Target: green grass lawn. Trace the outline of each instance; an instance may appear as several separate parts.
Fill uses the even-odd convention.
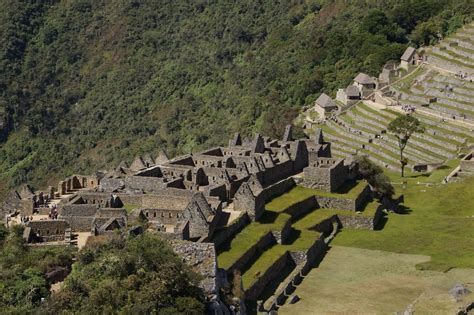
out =
[[[433,172],[431,173],[421,173],[415,172],[405,169],[405,176],[402,178],[399,172],[393,172],[385,170],[385,174],[389,176],[392,182],[396,183],[407,182],[407,184],[412,185],[420,183],[428,183],[441,184],[442,180],[455,168],[459,165],[460,159],[453,159],[448,161],[442,166]]]
[[[474,297],[472,293],[456,300],[450,296],[449,291],[455,283],[474,283],[474,272],[469,269],[455,269],[448,272],[425,271],[417,270],[416,265],[430,260],[430,256],[401,254],[383,251],[337,246],[332,246],[320,265],[309,272],[293,294],[297,295],[302,299],[294,304],[284,304],[277,312],[282,315],[301,314],[387,314],[402,313],[411,303],[415,314],[455,314],[458,308],[468,304]]]
[[[417,266],[423,269],[446,270],[454,267],[461,268],[474,268],[474,206],[474,178],[469,178],[461,182],[442,185],[433,185],[417,184],[417,182],[424,183],[441,180],[450,169],[443,169],[425,177],[414,177],[406,178],[407,184],[405,189],[401,184],[396,186],[397,193],[405,194],[405,205],[408,209],[406,214],[389,214],[387,221],[382,231],[346,230],[342,231],[334,240],[335,245],[384,250],[399,253],[418,254],[431,256],[432,260]]]

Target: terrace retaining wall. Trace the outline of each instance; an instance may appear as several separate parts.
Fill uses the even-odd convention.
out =
[[[317,201],[320,208],[327,208],[344,210],[353,211],[361,211],[370,198],[370,189],[368,185],[366,186],[359,195],[355,199],[341,198],[322,196],[317,196]]]
[[[374,230],[377,225],[382,217],[383,216],[382,207],[379,207],[376,211],[374,217],[369,217],[356,214],[352,215],[338,215],[338,218],[343,228],[359,229],[363,229]]]

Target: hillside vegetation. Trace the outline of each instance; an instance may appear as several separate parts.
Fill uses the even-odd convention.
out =
[[[434,43],[440,35],[450,33],[471,19],[474,11],[472,1],[436,1],[432,0],[404,1],[262,1],[95,1],[89,0],[67,1],[24,1],[0,0],[0,150],[0,191],[27,181],[38,187],[53,183],[59,177],[75,172],[88,172],[101,167],[109,167],[138,153],[155,151],[162,147],[171,154],[188,153],[201,148],[223,143],[237,129],[248,135],[258,130],[270,136],[278,135],[284,125],[295,117],[300,107],[311,102],[323,91],[330,93],[344,85],[360,70],[375,75],[386,60],[398,58],[410,41],[417,45]]]
[[[112,314],[116,313],[127,314],[200,314],[204,312],[204,294],[198,286],[200,276],[191,271],[161,238],[152,234],[144,234],[134,238],[125,239],[116,237],[112,239],[98,237],[79,252],[73,247],[56,246],[34,247],[27,246],[22,236],[23,228],[16,225],[11,231],[0,225],[0,276],[2,280],[0,287],[0,309],[2,314]],[[52,295],[50,291],[53,283],[58,287],[58,275],[65,274],[60,270],[67,270],[66,275],[71,271],[63,283],[59,284],[60,290]]]

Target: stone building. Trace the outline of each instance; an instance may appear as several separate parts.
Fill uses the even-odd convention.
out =
[[[339,159],[324,157],[320,157],[315,161],[311,162],[303,171],[304,175],[303,185],[307,187],[314,188],[330,192],[336,191],[339,188],[349,179],[349,169],[344,163],[344,159]]]
[[[406,71],[410,71],[411,70],[412,66],[416,65],[417,62],[419,57],[417,53],[415,48],[411,47],[408,47],[403,54],[400,59],[401,60],[400,67]]]
[[[338,108],[334,101],[326,94],[322,93],[315,102],[314,107],[315,111],[318,113],[319,117],[324,119],[326,116],[326,114],[336,111],[337,111]]]
[[[359,90],[361,94],[362,98],[366,97],[372,93],[376,89],[377,81],[376,79],[364,73],[360,73],[354,78],[354,82],[353,85],[357,87]]]
[[[69,229],[69,225],[66,221],[62,220],[38,220],[34,221],[30,221],[26,224],[25,229],[23,235],[26,241],[34,243],[41,242],[47,242],[64,241],[66,237],[66,233]]]
[[[393,63],[388,63],[383,66],[382,72],[379,75],[377,89],[380,89],[391,83],[397,79],[399,78],[400,74],[397,64]]]
[[[343,89],[338,89],[336,96],[336,100],[343,104],[345,106],[350,106],[361,100],[361,93],[358,87],[357,87],[353,85],[349,85],[347,88]]]

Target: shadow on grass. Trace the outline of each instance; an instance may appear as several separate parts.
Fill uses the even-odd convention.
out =
[[[342,185],[338,190],[337,188],[337,193],[342,194],[346,194],[350,192],[357,184],[357,182],[355,181],[348,181]]]
[[[258,221],[263,224],[267,224],[274,223],[276,220],[279,214],[279,213],[274,212],[266,210],[265,210],[263,214],[259,219]]]
[[[377,231],[383,230],[388,220],[387,216],[388,215],[384,213],[383,215],[378,222],[374,227],[374,230]]]
[[[402,215],[407,215],[411,213],[413,211],[408,207],[404,205],[400,204],[397,206],[396,213]]]
[[[302,232],[299,230],[297,230],[293,228],[292,229],[289,236],[288,237],[285,241],[284,244],[293,244],[300,236]]]

